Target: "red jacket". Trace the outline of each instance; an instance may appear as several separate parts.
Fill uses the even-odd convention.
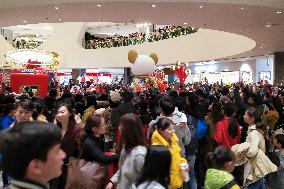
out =
[[[216,128],[214,136],[214,140],[220,145],[226,146],[226,147],[230,148],[234,145],[238,143],[239,143],[241,134],[241,129],[239,125],[238,126],[238,135],[234,138],[233,138],[229,135],[228,128],[230,120],[225,118],[224,119],[218,122],[217,121]]]

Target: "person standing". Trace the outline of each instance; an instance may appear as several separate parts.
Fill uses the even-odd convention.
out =
[[[80,132],[82,128],[81,124],[76,124],[73,113],[71,104],[64,102],[62,102],[57,106],[56,111],[55,121],[57,126],[60,130],[62,136],[61,141],[61,146],[63,150],[66,154],[66,158],[64,160],[64,164],[62,168],[62,175],[59,177],[51,181],[51,189],[64,189],[64,188],[66,184],[67,173],[67,169],[68,161],[70,157],[78,157],[79,155],[80,137]]]
[[[24,122],[18,123],[12,128],[1,134],[0,138],[1,144],[1,152],[3,155],[4,168],[11,177],[12,178],[11,183],[6,189],[49,189],[48,182],[52,179],[59,176],[63,172],[61,168],[63,164],[65,156],[64,152],[60,147],[61,134],[59,129],[53,125],[49,123],[38,122]]]

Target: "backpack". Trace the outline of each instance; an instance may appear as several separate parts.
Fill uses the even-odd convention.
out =
[[[204,119],[197,119],[197,128],[196,133],[197,131],[197,136],[198,140],[199,140],[205,137],[207,133],[207,127],[206,123]]]

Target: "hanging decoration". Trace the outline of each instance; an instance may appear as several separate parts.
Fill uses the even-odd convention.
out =
[[[57,70],[59,63],[59,55],[55,52],[51,52],[43,50],[37,49],[19,49],[17,50],[13,50],[6,53],[6,62],[12,64],[14,68],[23,69],[28,69],[41,68],[49,70]]]
[[[181,63],[179,60],[176,65],[172,65],[171,68],[174,72],[175,74],[179,79],[181,84],[184,84],[184,82],[187,77],[191,72],[189,68],[188,70],[188,63],[182,64]]]

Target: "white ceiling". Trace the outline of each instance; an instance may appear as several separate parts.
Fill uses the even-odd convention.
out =
[[[284,8],[284,1],[282,0],[153,0],[122,0],[125,2],[147,2],[154,3],[175,2],[189,2],[210,3],[217,3],[228,4],[247,5],[253,5],[264,6],[275,7]],[[121,2],[118,0],[1,0],[0,3],[0,9],[6,9],[19,8],[35,6],[48,5],[55,5],[63,3],[72,3],[93,2],[101,3],[108,2]]]
[[[2,0],[0,3],[0,27],[5,26],[28,24],[45,23],[78,22],[98,22],[101,18],[103,22],[122,23],[129,23],[150,22],[159,25],[182,25],[186,22],[191,26],[228,32],[242,35],[250,38],[256,41],[256,47],[250,51],[229,57],[230,58],[235,58],[264,55],[284,51],[284,0],[181,0],[177,1],[159,0],[152,1],[146,0],[115,1],[101,0],[102,1],[90,0],[13,0],[6,1]],[[156,5],[156,9],[151,7],[154,1]],[[96,6],[101,3],[101,8]],[[277,14],[277,12],[282,12],[282,14]],[[59,8],[57,11],[55,5]],[[216,45],[220,48],[223,47]]]

